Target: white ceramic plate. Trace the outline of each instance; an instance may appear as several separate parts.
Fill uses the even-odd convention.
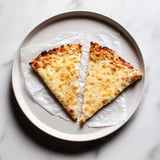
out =
[[[63,32],[69,32],[73,31],[77,32],[84,31],[90,31],[91,28],[100,29],[106,30],[106,31],[111,33],[118,32],[120,33],[119,42],[120,40],[122,46],[121,51],[125,53],[125,58],[135,66],[143,73],[144,77],[143,79],[134,85],[134,87],[130,87],[126,90],[127,106],[128,106],[127,113],[127,120],[131,117],[136,110],[143,96],[145,75],[145,69],[143,59],[140,51],[135,41],[127,31],[120,25],[111,19],[102,15],[96,13],[77,11],[79,12],[72,12],[66,13],[52,17],[40,24],[34,29],[30,33],[25,39],[22,44],[20,48],[26,46],[43,42],[47,41],[53,38],[55,34]],[[12,74],[12,79],[13,89],[17,100],[22,110],[28,119],[36,126],[43,131],[50,135],[64,140],[75,141],[89,141],[97,139],[108,135],[112,133],[124,125],[125,122],[115,126],[98,128],[89,128],[85,126],[81,128],[75,123],[71,121],[66,121],[50,114],[43,109],[37,104],[33,101],[24,88],[24,82],[20,68],[20,53],[17,54],[14,60]]]

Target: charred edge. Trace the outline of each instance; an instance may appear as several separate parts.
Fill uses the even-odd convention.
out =
[[[43,56],[47,54],[48,53],[54,52],[58,50],[60,48],[64,48],[65,46],[66,45],[62,45],[58,48],[54,48],[47,51],[45,50],[40,53],[40,56]],[[67,44],[66,46],[71,46],[71,44]]]
[[[56,52],[54,51],[58,50],[58,48],[55,48],[48,50],[48,53],[52,52]]]
[[[131,64],[127,62],[123,59],[123,58],[119,56],[118,58],[120,58],[118,59],[124,63]]]
[[[96,45],[97,43],[91,41],[90,44],[92,45]]]
[[[46,56],[48,54],[52,54],[50,53],[55,52],[60,48],[65,48],[65,45],[61,45],[59,48],[54,48],[47,51],[45,50],[40,53],[38,57],[37,55],[37,58],[35,59],[36,61],[39,57],[43,56]],[[67,44],[66,46],[70,47],[71,45],[72,44]],[[28,64],[30,65],[34,64],[33,63],[33,61]],[[80,44],[78,44],[81,49],[82,47],[82,45]]]
[[[41,52],[40,55],[41,56],[43,56],[49,53],[53,52],[57,50],[57,48],[52,48],[54,49],[51,49],[47,51],[46,50]]]
[[[91,41],[90,44],[92,45],[96,45],[100,47],[100,45],[96,42]]]
[[[82,128],[84,125],[86,121],[87,120],[80,120],[79,123],[80,127]]]
[[[58,48],[52,48],[54,49],[47,50],[49,51],[44,50],[44,51],[39,54],[43,56],[46,55],[48,53],[54,52],[58,50]],[[61,45],[59,48],[64,48],[64,45]],[[68,47],[70,44],[67,44]]]
[[[137,80],[141,80],[143,77],[143,75],[137,75],[135,76]]]
[[[131,70],[135,69],[133,65],[130,65],[132,64],[128,62],[121,57],[120,56],[118,57],[121,62],[127,65],[128,69],[132,69]]]
[[[116,52],[115,51],[107,47],[99,47],[102,49],[106,50],[110,53]]]
[[[69,42],[66,46],[69,47],[71,47],[73,45],[78,45],[81,49],[82,47],[82,45],[80,44],[69,44]],[[66,45],[62,45],[60,48],[62,47],[63,49],[65,46]]]
[[[31,66],[32,66],[33,62],[31,62],[27,63]]]
[[[106,50],[111,53],[115,52],[115,51],[105,46],[100,46],[99,44],[95,42],[91,42],[90,44],[94,46],[96,46],[100,48],[101,49],[102,49]]]
[[[47,52],[48,51],[43,51],[39,54],[41,55],[45,55]]]
[[[42,56],[47,54],[48,53],[54,52],[58,50],[60,48],[65,48],[65,45],[62,45],[58,48],[54,48],[47,51],[45,49],[43,52],[42,51],[40,55],[42,55]],[[70,47],[72,44],[67,44],[66,46]],[[77,44],[80,45],[78,46],[82,48],[82,45],[81,44]]]

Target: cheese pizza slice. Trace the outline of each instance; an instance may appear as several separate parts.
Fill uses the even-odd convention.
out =
[[[42,52],[39,56],[30,63],[31,67],[35,70],[44,83],[49,89],[53,95],[57,98],[64,108],[71,116],[74,120],[77,120],[78,116],[77,110],[78,104],[79,84],[79,77],[80,63],[80,59],[82,51],[82,46],[79,44],[67,44],[69,45],[64,45],[58,48],[56,48],[52,50]]]
[[[111,102],[125,89],[130,85],[136,81],[142,78],[142,74],[129,63],[127,62],[119,56],[112,50],[106,47],[103,47],[96,43],[91,42],[90,51],[89,64],[88,69],[87,78],[84,90],[84,97],[83,102],[82,111],[80,119],[80,123],[82,124],[88,119],[91,117],[105,105],[109,104]]]

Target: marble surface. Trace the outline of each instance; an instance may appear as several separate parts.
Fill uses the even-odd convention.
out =
[[[1,50],[0,67],[0,152],[0,160],[55,160],[76,160],[102,160],[106,159],[113,160],[160,160],[160,105],[159,92],[160,64],[159,62],[160,56],[159,52],[160,48],[160,0],[111,0],[113,1],[105,0],[37,0],[0,0],[0,46]],[[136,113],[124,127],[110,136],[104,138],[96,141],[85,143],[76,143],[66,142],[49,137],[43,133],[42,133],[25,118],[16,101],[11,86],[11,72],[13,59],[22,41],[32,28],[47,18],[55,15],[61,13],[74,10],[87,11],[92,11],[103,14],[112,18],[125,27],[132,35],[136,40],[142,51],[146,65],[147,71],[147,85],[142,103]]]

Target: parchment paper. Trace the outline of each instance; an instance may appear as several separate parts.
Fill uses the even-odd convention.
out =
[[[32,69],[28,63],[37,57],[42,51],[52,49],[68,43],[80,43],[83,47],[83,53],[81,58],[80,71],[80,93],[78,98],[79,102],[79,107],[78,105],[79,113],[82,106],[82,94],[84,87],[85,82],[88,63],[89,51],[90,42],[96,42],[102,45],[110,48],[116,51],[119,55],[123,57],[121,52],[119,38],[120,34],[109,34],[101,30],[102,31],[86,32],[71,32],[63,33],[56,35],[54,39],[43,43],[25,47],[21,48],[21,69],[24,77],[26,89],[29,93],[35,102],[47,111],[54,116],[57,116],[66,120],[70,120],[60,105],[54,97],[49,94],[48,90],[40,80],[35,74]],[[86,124],[89,127],[103,127],[117,125],[122,122],[126,120],[126,116],[125,118],[127,108],[126,103],[125,93],[122,93],[115,101],[105,107],[99,112],[92,117]]]

